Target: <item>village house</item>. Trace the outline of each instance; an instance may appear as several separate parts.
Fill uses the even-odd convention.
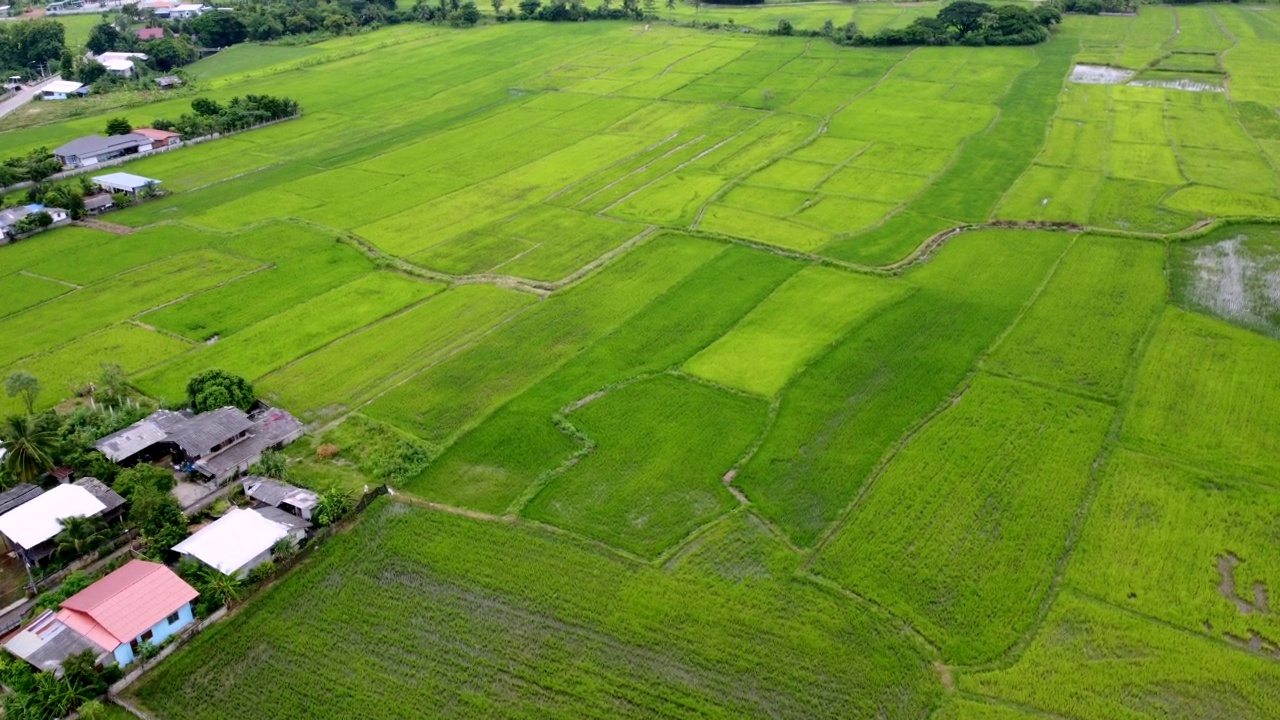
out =
[[[145,27],[137,30],[135,34],[140,41],[146,41],[158,39],[162,39],[164,36],[164,29],[159,27]]]
[[[156,78],[155,83],[163,90],[171,89],[182,85],[182,80],[177,76],[170,75]]]
[[[62,531],[61,520],[72,517],[102,517],[105,521],[118,517],[125,500],[95,479],[87,478],[72,484],[59,485],[48,491],[37,495],[0,516],[0,531],[13,551],[29,566],[36,566],[56,551],[55,537]]]
[[[120,666],[134,662],[143,643],[158,645],[194,621],[192,602],[200,594],[164,564],[134,559],[61,603],[61,608],[56,617],[64,626],[90,641],[97,648],[111,655]]]
[[[111,194],[101,193],[96,195],[88,196],[83,199],[86,213],[90,215],[97,215],[114,207],[114,199]]]
[[[83,84],[72,81],[58,80],[49,83],[40,88],[40,97],[44,100],[64,100],[74,96],[83,96],[88,94],[89,88]]]
[[[175,146],[179,144],[181,140],[181,135],[175,132],[150,128],[135,128],[132,133],[151,139],[151,149],[154,150]]]
[[[318,493],[272,479],[250,475],[243,480],[242,485],[246,497],[254,501],[261,508],[274,508],[306,521],[311,521],[313,512],[319,503]]]
[[[149,58],[145,53],[131,52],[104,52],[92,58],[99,62],[109,72],[120,77],[132,77],[135,71],[135,61],[145,61]]]
[[[6,642],[4,646],[11,654],[26,661],[40,671],[61,672],[63,662],[68,658],[88,650],[94,654],[96,660],[103,661],[108,654],[83,635],[70,628],[58,618],[58,610],[46,610]]]
[[[184,20],[194,18],[211,9],[200,4],[193,4],[188,3],[176,5],[168,11],[168,18],[176,20]],[[159,16],[161,11],[157,10]]]
[[[310,523],[276,508],[265,508],[258,510],[231,508],[225,515],[195,533],[172,548],[175,552],[192,558],[231,577],[243,578],[254,568],[271,559],[275,545],[282,540],[287,540],[295,546],[303,539]]]
[[[153,138],[134,132],[126,134],[106,137],[94,135],[79,138],[56,148],[53,154],[63,167],[69,169],[90,166],[125,156],[150,151],[153,145]]]
[[[60,208],[49,207],[39,204],[29,204],[24,206],[0,210],[0,245],[12,239],[19,234],[17,227],[20,221],[27,217],[36,213],[43,212],[49,215],[51,220],[50,228],[66,224],[71,221],[67,210]]]
[[[111,193],[119,192],[134,198],[138,197],[139,193],[151,189],[157,189],[161,181],[123,172],[117,172],[91,178],[93,183],[106,192]]]
[[[161,461],[219,484],[250,467],[267,450],[280,447],[301,437],[303,425],[290,414],[280,409],[265,407],[249,415],[234,407],[225,407],[197,415],[161,410],[134,424],[99,440],[94,446],[109,459],[122,466]]]

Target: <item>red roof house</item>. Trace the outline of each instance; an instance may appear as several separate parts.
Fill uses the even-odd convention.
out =
[[[179,133],[151,128],[138,128],[133,130],[134,134],[141,135],[151,140],[153,148],[165,147],[176,144],[182,139]]]
[[[133,661],[139,645],[145,642],[157,645],[193,621],[191,602],[199,593],[163,564],[138,560],[132,561],[64,601],[57,618],[68,627],[114,655],[118,663],[123,666]]]
[[[137,30],[136,34],[139,40],[147,41],[148,40],[160,39],[164,37],[164,32],[163,28],[155,27],[150,27]]]

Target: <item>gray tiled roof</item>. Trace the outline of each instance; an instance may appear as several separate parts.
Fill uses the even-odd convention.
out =
[[[168,440],[179,446],[188,457],[202,457],[210,453],[214,447],[239,434],[250,430],[254,424],[243,411],[233,407],[224,407],[197,415],[170,431]]]
[[[72,483],[87,490],[101,501],[105,507],[102,513],[108,513],[124,504],[126,500],[98,479],[91,477],[85,477]]]
[[[253,510],[263,517],[291,529],[305,529],[310,527],[311,523],[304,519],[294,515],[284,510],[274,507],[266,507]]]

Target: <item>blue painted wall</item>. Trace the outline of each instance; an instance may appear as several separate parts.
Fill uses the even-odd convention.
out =
[[[158,645],[190,624],[194,619],[191,603],[187,602],[178,611],[178,619],[170,624],[167,619],[163,619],[151,628],[152,637],[148,641],[153,645]],[[125,643],[115,649],[114,655],[118,664],[123,667],[137,659],[129,643]]]

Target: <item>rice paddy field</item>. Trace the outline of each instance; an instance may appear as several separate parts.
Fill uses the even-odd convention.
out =
[[[659,23],[488,24],[468,30],[405,24],[301,47],[240,45],[191,66],[199,94],[221,100],[248,93],[290,96],[303,106],[301,118],[128,163],[125,170],[162,180],[165,197],[0,247],[0,371],[29,370],[44,382],[39,407],[68,406],[110,361],[158,403],[181,403],[187,377],[212,366],[239,374],[310,425],[310,437],[289,449],[295,481],[357,489],[386,480],[394,489],[287,574],[130,687],[130,698],[155,718],[451,717],[1096,719],[1277,717],[1280,713],[1280,624],[1275,613],[1280,476],[1280,9],[1246,5],[1142,6],[1137,16],[1068,16],[1047,43],[1032,47],[841,48],[822,38],[778,37],[741,29],[855,23],[868,32],[937,13],[938,3],[773,3],[755,8],[679,5],[674,19],[735,25],[714,31]],[[0,137],[3,157],[100,131],[109,116],[141,125],[185,112],[190,96],[9,118]],[[387,473],[379,455],[407,445],[430,461]],[[337,458],[316,457],[317,442],[339,445]],[[305,692],[264,692],[263,680]]]

